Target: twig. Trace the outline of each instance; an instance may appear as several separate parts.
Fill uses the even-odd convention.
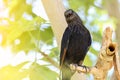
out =
[[[39,50],[40,53],[52,64],[56,67],[59,68],[58,64],[53,60],[46,54],[43,52]]]

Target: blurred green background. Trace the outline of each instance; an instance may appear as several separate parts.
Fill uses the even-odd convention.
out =
[[[43,9],[43,6],[39,3],[41,3],[41,0],[0,0],[0,80],[58,80],[59,72],[59,67],[58,69],[59,63],[59,50],[57,46],[56,38],[55,38],[51,28],[51,25]],[[120,8],[120,0],[63,0],[63,3],[66,8],[71,8],[77,12],[83,21],[85,25],[89,30],[91,33],[93,42],[91,47],[85,59],[84,64],[88,66],[93,66],[96,62],[97,56],[101,46],[102,36],[103,30],[108,26],[112,27],[115,31],[113,37],[114,41],[118,40],[118,44],[120,42],[119,37],[119,27],[116,27],[120,25],[120,17],[119,15],[120,11],[119,6]],[[90,75],[88,80],[92,80],[93,79]]]

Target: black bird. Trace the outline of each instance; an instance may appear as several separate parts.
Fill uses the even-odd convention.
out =
[[[75,12],[71,9],[67,10],[66,10],[64,14],[64,15],[66,19],[66,23],[67,21],[68,26],[65,31],[63,35],[61,45],[60,60],[60,65],[62,73],[62,80],[70,80],[72,75],[74,74],[74,72],[70,70],[70,69],[69,65],[72,64],[82,65],[83,59],[84,61],[85,56],[88,51],[92,41],[91,38],[91,36],[89,32],[85,26],[84,26],[82,21],[79,16],[78,16],[76,12]]]

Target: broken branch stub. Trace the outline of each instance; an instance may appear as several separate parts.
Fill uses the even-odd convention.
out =
[[[70,68],[73,70],[80,71],[85,73],[89,73],[93,74],[94,78],[94,80],[106,80],[108,70],[112,68],[113,64],[113,58],[117,51],[117,44],[114,42],[112,42],[112,29],[109,27],[107,27],[104,32],[103,36],[102,45],[101,49],[99,53],[97,62],[95,66],[93,67],[87,67],[85,68],[81,66],[76,66],[72,64],[71,63]]]

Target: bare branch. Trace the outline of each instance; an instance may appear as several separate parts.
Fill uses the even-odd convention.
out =
[[[59,68],[58,64],[53,60],[46,54],[43,52],[39,50],[39,51],[50,63],[56,67]]]

